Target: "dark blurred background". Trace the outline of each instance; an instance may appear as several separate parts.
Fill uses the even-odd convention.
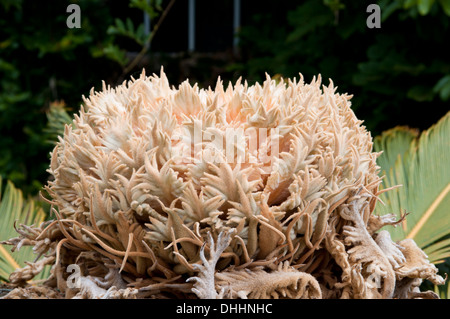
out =
[[[225,83],[234,81],[241,76],[251,84],[265,79],[265,72],[277,78],[298,77],[301,72],[307,82],[320,73],[326,85],[330,77],[341,93],[353,94],[353,110],[374,136],[399,124],[425,130],[440,119],[450,108],[450,0],[388,0],[382,1],[308,0],[304,1],[230,0],[213,1],[201,0],[141,0],[119,1],[95,0],[64,1],[0,0],[0,176],[11,180],[26,193],[35,194],[47,180],[48,157],[56,137],[58,126],[68,119],[57,112],[78,113],[82,95],[88,96],[91,88],[101,89],[101,81],[115,85],[132,76],[137,77],[145,67],[147,74],[158,73],[162,65],[170,81],[176,86],[187,78],[203,87],[214,86],[219,75]],[[71,14],[66,12],[68,4],[78,4],[81,10],[81,28],[68,29],[66,21]],[[368,28],[366,22],[371,13],[365,12],[370,3],[377,3],[381,10],[381,28]]]

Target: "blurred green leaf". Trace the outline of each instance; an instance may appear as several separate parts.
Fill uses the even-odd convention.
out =
[[[130,7],[137,8],[143,11],[148,14],[151,17],[149,18],[153,18],[157,17],[162,9],[162,0],[131,0],[130,3]]]
[[[125,24],[122,20],[118,19],[115,20],[115,25],[109,26],[107,32],[112,35],[119,35],[127,37],[133,40],[137,43],[142,46],[144,45],[147,37],[144,31],[144,26],[145,25],[141,24],[135,29],[134,25],[131,19],[127,18]]]
[[[445,101],[449,99],[450,99],[450,75],[445,75],[447,76],[442,77],[436,84],[433,89],[434,92],[439,94],[440,98]]]
[[[436,0],[418,0],[418,9],[420,14],[422,15],[426,15],[430,12],[431,8],[435,1]]]
[[[118,31],[121,32],[126,32],[126,28],[125,25],[121,19],[117,18],[116,17],[115,21],[117,28]]]
[[[439,0],[439,2],[441,6],[446,14],[446,15],[450,16],[450,0]]]
[[[404,5],[403,4],[404,9],[408,9],[412,7],[417,5],[417,1],[419,0],[407,0],[403,1]],[[396,0],[397,2],[401,2],[400,0]]]
[[[432,101],[434,96],[433,91],[433,89],[422,85],[415,85],[408,90],[406,96],[407,97],[416,101],[421,102],[428,101]]]
[[[1,0],[0,3],[0,5],[4,8],[5,12],[7,12],[12,8],[20,9],[22,5],[22,0]]]
[[[128,63],[129,59],[126,56],[126,51],[122,49],[118,46],[113,44],[108,44],[103,50],[104,54],[110,59],[116,62],[122,66],[124,66]]]
[[[384,0],[379,2],[382,9],[382,15],[384,18],[388,16],[393,12],[401,8],[408,11],[413,17],[415,9],[420,15],[424,16],[428,15],[432,11],[433,5],[437,2],[434,0]],[[443,10],[446,15],[450,16],[450,0],[438,0],[439,6]]]
[[[298,7],[295,11],[289,13],[288,18],[289,22],[295,27],[293,31],[289,34],[286,40],[288,44],[289,43],[297,41],[306,35],[311,33],[317,28],[323,26],[329,25],[333,25],[334,21],[334,17],[332,13],[324,6],[319,6],[312,2],[306,2]]]
[[[386,0],[378,2],[380,6],[381,12],[381,22],[383,22],[387,19],[395,12],[401,8],[402,8],[402,5],[400,1],[397,1]]]

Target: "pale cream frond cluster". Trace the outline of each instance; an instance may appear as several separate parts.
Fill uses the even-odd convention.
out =
[[[376,159],[379,154],[372,152],[372,137],[350,108],[350,95],[337,93],[333,83],[322,85],[320,76],[305,84],[303,78],[277,82],[268,76],[262,84],[249,85],[240,80],[225,87],[219,78],[214,89],[202,89],[185,81],[178,88],[171,86],[162,70],[160,76],[141,76],[115,88],[104,86],[101,92],[91,92],[72,124],[68,126],[52,153],[49,172],[52,176],[46,188],[51,200],[55,219],[37,227],[22,226],[19,237],[9,241],[14,245],[33,245],[36,253],[47,256],[34,269],[46,263],[52,267],[50,277],[45,284],[50,289],[57,289],[67,298],[396,298],[434,297],[434,293],[422,293],[417,289],[424,278],[441,285],[444,280],[411,239],[394,243],[381,227],[398,223],[389,216],[372,216],[379,193],[380,178]],[[66,269],[73,263],[81,268],[81,287],[71,288],[66,284],[70,274]],[[12,283],[23,287],[36,270],[24,269],[11,274]]]

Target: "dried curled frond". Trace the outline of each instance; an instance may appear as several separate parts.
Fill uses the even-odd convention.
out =
[[[221,289],[218,295],[215,286],[215,279],[216,265],[221,255],[228,246],[229,246],[231,233],[229,232],[221,232],[218,237],[217,242],[217,248],[210,233],[208,233],[210,258],[207,260],[204,253],[205,245],[202,246],[200,253],[200,257],[202,261],[202,264],[195,264],[194,267],[199,273],[199,275],[195,277],[190,277],[187,281],[195,281],[194,288],[191,289],[200,299],[222,299],[224,291]]]
[[[54,248],[55,244],[53,240],[59,236],[60,232],[56,229],[52,228],[52,221],[43,221],[40,225],[36,226],[30,226],[21,224],[17,228],[15,224],[16,232],[20,235],[5,241],[0,242],[0,244],[10,245],[12,246],[11,251],[18,251],[24,246],[32,246],[35,254],[40,255],[47,253],[50,249]],[[46,232],[45,236],[41,233]]]
[[[438,270],[436,266],[430,263],[426,255],[417,245],[412,239],[404,239],[398,243],[402,250],[405,261],[402,265],[396,272],[398,279],[402,279],[406,277],[411,278],[415,278],[424,279],[428,280],[437,285],[441,285],[445,283],[444,278],[437,274]]]
[[[87,277],[79,277],[79,292],[71,299],[136,299],[136,295],[138,294],[138,290],[133,288],[128,288],[118,289],[115,285],[106,290],[97,285],[98,281],[93,278]]]
[[[44,286],[29,286],[27,287],[19,287],[12,290],[6,295],[0,298],[3,299],[63,299],[64,297],[58,290],[50,287]]]
[[[382,288],[379,296],[383,298],[391,298],[394,292],[395,286],[395,273],[386,255],[370,235],[366,227],[362,218],[362,213],[368,205],[364,200],[364,196],[356,195],[348,207],[344,207],[341,213],[341,217],[352,222],[353,225],[344,226],[343,236],[345,244],[353,246],[348,250],[349,256],[349,260],[352,265],[364,266],[364,271],[365,275],[363,277],[366,282],[364,289],[368,289],[371,298],[378,296],[378,288]],[[380,287],[381,281],[384,284]]]
[[[375,240],[377,244],[383,252],[389,261],[394,270],[396,270],[403,266],[406,261],[406,259],[403,253],[404,248],[399,244],[393,242],[390,235],[388,231],[384,230],[379,232],[376,236]]]
[[[226,298],[259,299],[279,299],[283,298],[294,299],[322,299],[322,293],[318,281],[310,274],[294,270],[287,265],[280,264],[279,269],[269,272],[260,269],[248,270],[250,269],[224,271],[216,274],[216,288],[225,291]]]
[[[55,259],[54,255],[53,256],[45,257],[38,261],[33,263],[27,261],[27,266],[22,268],[18,269],[11,273],[9,279],[11,284],[18,286],[22,286],[28,281],[32,279],[43,270],[44,267],[53,263]]]
[[[370,234],[372,235],[376,233],[378,231],[385,226],[389,225],[394,227],[404,221],[407,215],[405,212],[397,221],[396,215],[392,214],[388,214],[380,216],[376,215],[370,215],[367,227]]]
[[[348,299],[352,297],[352,281],[353,277],[352,268],[349,261],[349,256],[344,245],[343,241],[337,238],[338,235],[334,229],[334,227],[327,232],[325,243],[325,247],[341,270],[340,281],[334,282],[330,288],[333,290],[338,290],[339,294],[342,299]]]

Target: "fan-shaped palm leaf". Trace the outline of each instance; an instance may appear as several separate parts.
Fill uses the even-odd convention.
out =
[[[8,181],[3,196],[0,201],[0,242],[5,241],[18,235],[14,227],[14,223],[18,224],[33,225],[38,225],[45,220],[46,215],[42,208],[37,207],[36,203],[32,200],[25,201],[22,193],[19,189],[15,188],[12,182]],[[31,247],[22,247],[19,251],[11,252],[11,246],[0,245],[0,281],[8,279],[10,273],[16,269],[26,266],[25,261],[33,262],[37,257],[33,252]],[[49,272],[44,271],[35,279],[44,278]],[[2,193],[1,187],[2,181],[0,176],[0,197]]]
[[[450,111],[436,124],[421,134],[416,131],[403,127],[397,127],[387,131],[375,138],[374,147],[376,151],[385,150],[378,160],[381,170],[381,174],[386,176],[383,184],[385,188],[397,185],[403,186],[382,194],[380,198],[386,205],[377,204],[376,215],[382,215],[393,212],[399,216],[402,211],[410,213],[398,228],[388,228],[394,240],[399,240],[403,238],[412,238],[425,252],[432,263],[439,263],[450,256],[450,117]]]

